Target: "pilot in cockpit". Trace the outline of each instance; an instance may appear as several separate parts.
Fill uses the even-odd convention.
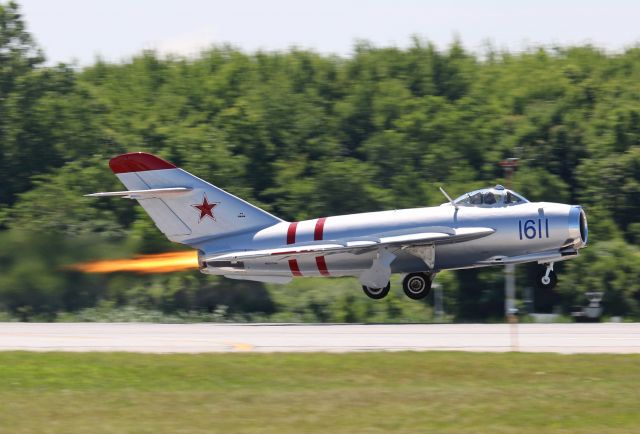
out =
[[[495,187],[482,189],[467,193],[461,196],[454,201],[454,205],[461,206],[497,207],[508,206],[529,202],[525,198],[510,190],[505,189],[502,185],[496,185]]]

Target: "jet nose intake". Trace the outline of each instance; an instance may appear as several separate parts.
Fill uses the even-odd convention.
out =
[[[588,229],[586,215],[581,206],[575,205],[571,207],[569,215],[569,228],[570,236],[575,240],[574,247],[579,248],[586,246],[588,238]]]

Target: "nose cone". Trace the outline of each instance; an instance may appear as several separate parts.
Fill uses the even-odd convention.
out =
[[[571,207],[569,215],[569,231],[570,237],[574,239],[574,248],[581,248],[586,246],[588,238],[588,229],[586,215],[581,206],[575,205]]]

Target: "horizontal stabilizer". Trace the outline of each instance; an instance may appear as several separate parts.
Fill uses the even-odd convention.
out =
[[[173,195],[182,193],[186,193],[192,190],[192,188],[184,187],[173,187],[171,188],[145,189],[146,190],[134,190],[110,192],[101,192],[84,195],[87,197],[120,197],[132,199],[140,199],[161,197],[167,195]]]
[[[114,157],[108,163],[113,172],[128,190],[126,191],[97,193],[86,195],[92,197],[123,197],[137,200],[161,231],[172,241],[196,247],[203,241],[245,232],[253,232],[282,222],[282,220],[255,206],[197,177],[167,161],[154,155],[141,152],[133,152]]]

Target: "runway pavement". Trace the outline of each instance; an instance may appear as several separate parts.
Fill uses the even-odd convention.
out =
[[[0,351],[16,350],[39,351],[118,351],[156,353],[253,352],[312,352],[391,351],[410,350],[414,351],[447,350],[500,352],[513,351],[571,353],[640,353],[640,323],[566,324],[522,324],[515,326],[504,324],[386,324],[374,325],[352,324],[175,324],[119,323],[0,323]]]

